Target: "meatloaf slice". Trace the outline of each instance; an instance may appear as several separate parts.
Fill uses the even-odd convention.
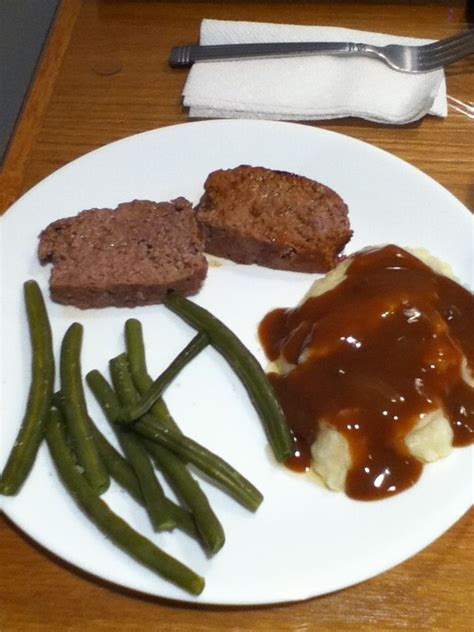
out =
[[[203,254],[204,240],[190,203],[182,197],[170,202],[135,201],[121,204],[115,209],[93,209],[80,212],[77,216],[58,220],[49,225],[40,235],[39,258],[42,264],[53,263],[50,280],[51,297],[54,301],[83,308],[114,306],[134,306],[160,303],[169,291],[174,291],[182,295],[189,295],[198,291],[207,273],[207,262]]]
[[[259,167],[242,165],[233,169],[213,171],[208,177],[204,186],[205,191],[196,209],[197,217],[203,228],[206,239],[206,252],[247,264],[255,263],[272,268],[308,272],[324,272],[335,266],[338,254],[351,238],[347,207],[343,200],[331,189],[306,177]]]

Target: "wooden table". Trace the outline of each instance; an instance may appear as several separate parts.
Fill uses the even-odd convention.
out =
[[[181,105],[181,90],[187,74],[167,67],[167,56],[171,46],[196,40],[200,21],[203,17],[342,26],[437,38],[448,36],[464,26],[464,2],[399,3],[353,2],[186,1],[164,2],[65,0],[60,9],[0,177],[0,212],[38,181],[66,163],[92,149],[136,132],[189,120]],[[258,608],[196,608],[141,596],[104,583],[71,568],[33,543],[6,519],[0,518],[0,628],[1,632],[132,630],[314,630],[471,630],[474,619],[473,516],[472,510],[436,542],[407,562],[371,580],[338,593],[300,603]],[[474,121],[451,109],[447,119],[428,118],[404,127],[381,126],[358,120],[319,122],[315,125],[359,138],[400,156],[437,180],[474,211]],[[448,93],[459,100],[474,100],[474,59],[459,63],[447,71]]]

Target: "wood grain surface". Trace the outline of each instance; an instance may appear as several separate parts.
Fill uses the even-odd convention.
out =
[[[177,1],[173,2],[131,1],[64,0],[0,176],[0,212],[5,211],[15,199],[57,168],[95,148],[133,133],[189,120],[181,105],[181,92],[187,72],[169,69],[166,59],[172,46],[196,41],[202,18],[234,19],[328,25],[437,38],[448,36],[464,27],[464,2],[399,3],[361,2]],[[145,597],[105,583],[74,569],[39,547],[2,516],[0,522],[0,632],[137,630],[215,631],[260,630],[290,630],[305,632],[312,630],[472,630],[474,618],[474,523],[472,510],[437,541],[405,563],[373,579],[340,592],[299,603],[257,608],[222,608],[194,607]],[[428,118],[406,126],[377,125],[356,119],[316,122],[317,127],[335,130],[386,149],[431,175],[474,212],[474,121],[451,109],[447,119]],[[474,101],[474,57],[447,69],[448,94],[463,101]]]

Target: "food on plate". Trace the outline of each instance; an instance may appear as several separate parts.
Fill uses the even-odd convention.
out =
[[[302,176],[264,168],[242,165],[233,169],[213,171],[208,177],[204,186],[205,191],[196,209],[197,217],[203,228],[206,239],[205,252],[246,264],[254,263],[272,268],[306,272],[324,272],[336,266],[338,255],[351,237],[347,206],[335,192],[322,184]]]
[[[164,475],[176,495],[190,511],[192,525],[197,536],[201,538],[205,548],[212,553],[216,553],[224,544],[225,534],[206,496],[181,459],[172,452],[157,443],[142,437],[143,443],[153,460],[156,466]],[[140,396],[146,394],[153,381],[147,370],[143,335],[141,323],[137,319],[131,318],[126,321],[125,326],[126,349],[129,371],[122,371]],[[159,419],[163,426],[179,432],[179,428],[169,412],[164,400],[160,397],[150,408],[150,412]],[[132,392],[132,388],[124,386],[122,390],[128,393]],[[189,530],[189,520],[184,525]],[[183,526],[183,520],[179,523]]]
[[[38,449],[43,438],[46,415],[50,408],[53,395],[55,369],[51,328],[46,308],[41,291],[36,281],[30,280],[24,283],[23,290],[32,350],[30,389],[25,413],[13,448],[0,478],[0,493],[6,495],[13,495],[17,493],[26,479],[34,463]]]
[[[50,280],[51,297],[54,301],[83,308],[114,306],[134,306],[161,303],[169,290],[184,295],[196,293],[200,288],[207,273],[207,262],[203,253],[204,241],[190,203],[182,197],[169,202],[155,202],[139,200],[121,204],[115,209],[92,209],[80,212],[77,216],[57,220],[41,232],[38,255],[42,264],[53,262]]]
[[[107,439],[100,431],[91,419],[91,429],[93,437],[102,458],[111,476],[122,488],[126,490],[135,501],[145,507],[145,501],[137,478],[133,469],[127,460]],[[195,521],[191,512],[167,498],[168,511],[173,517],[176,527],[194,539],[199,540],[199,535],[197,531]]]
[[[263,500],[262,494],[244,477],[222,459],[180,432],[172,430],[161,423],[159,419],[144,415],[132,425],[133,431],[140,435],[159,444],[178,455],[184,462],[192,464],[217,483],[222,489],[250,511],[256,511]],[[93,370],[87,374],[86,379],[88,384],[111,423],[122,424],[123,413],[114,391],[99,371]]]
[[[225,542],[225,534],[222,526],[217,516],[213,510],[206,496],[183,462],[177,457],[157,443],[142,436],[143,444],[159,470],[163,472],[168,481],[172,481],[172,486],[177,492],[178,497],[182,499],[185,506],[189,507],[189,513],[192,519],[192,523],[197,534],[196,538],[201,540],[205,549],[209,554],[214,555],[221,549]],[[174,461],[170,458],[174,455]]]
[[[293,441],[282,410],[276,398],[273,390],[258,361],[231,330],[208,311],[189,300],[172,294],[165,299],[165,306],[179,315],[189,324],[200,331],[205,332],[214,348],[225,358],[245,387],[261,420],[274,455],[278,462],[285,461],[293,454]]]
[[[139,482],[145,502],[145,506],[151,525],[155,531],[172,531],[177,525],[173,515],[169,508],[163,487],[156,475],[155,470],[145,447],[139,437],[115,424],[110,424],[125,456],[132,467]],[[110,360],[109,365],[113,386],[121,404],[125,404],[127,400],[124,396],[124,392],[132,397],[136,393],[130,375],[125,385],[124,377],[128,372],[128,363],[125,353]]]
[[[122,410],[121,418],[116,420],[122,423],[127,423],[135,421],[147,413],[151,408],[160,398],[163,392],[181,370],[209,344],[209,339],[205,333],[199,332],[191,341],[180,353],[167,368],[149,387],[145,392],[143,397],[128,403]]]
[[[61,345],[60,390],[53,392],[55,372],[50,324],[41,291],[34,280],[24,283],[24,295],[33,350],[32,376],[27,413],[0,480],[0,494],[15,494],[28,476],[43,438],[47,441],[52,460],[60,478],[76,503],[99,529],[126,553],[161,576],[194,595],[200,594],[204,588],[204,579],[133,529],[99,497],[109,488],[109,475],[145,509],[156,532],[178,528],[198,541],[209,554],[216,554],[224,545],[225,535],[221,524],[188,466],[192,465],[218,484],[220,488],[253,513],[264,499],[259,490],[228,463],[182,433],[161,398],[161,393],[181,369],[209,344],[208,334],[200,331],[155,382],[147,373],[141,323],[135,319],[128,319],[125,329],[126,352],[111,359],[109,363],[113,387],[95,369],[87,374],[87,381],[117,435],[124,456],[111,445],[88,414],[81,372],[82,324],[75,322],[67,329]],[[163,473],[179,504],[166,497],[155,473],[155,467]],[[141,410],[128,424],[124,422],[128,410]]]
[[[110,479],[104,464],[101,459],[95,442],[91,441],[89,418],[83,385],[81,366],[81,354],[83,335],[83,327],[80,323],[74,322],[68,328],[62,340],[60,358],[60,388],[61,398],[64,403],[63,412],[69,435],[79,465],[83,470],[84,475],[92,489],[99,494],[105,493],[110,484]]]
[[[206,496],[188,470],[184,462],[172,452],[161,445],[144,437],[135,437],[136,442],[141,442],[156,464],[158,469],[162,471],[176,494],[192,511],[196,525],[203,541],[206,550],[213,554],[217,553],[225,543],[225,535],[221,523],[212,509]],[[134,402],[140,397],[134,383],[127,355],[122,354],[111,360],[111,375],[113,384],[121,405],[126,406]],[[123,428],[115,426],[121,435],[130,435],[133,434]],[[168,429],[172,426],[167,417],[165,425]],[[162,419],[160,413],[158,419]],[[174,423],[175,429],[179,431]]]
[[[243,165],[233,169],[211,172],[205,183],[205,192],[195,210],[183,196],[166,203],[140,200],[119,204],[116,209],[88,209],[74,216],[55,220],[41,232],[38,253],[41,264],[53,263],[50,278],[50,294],[54,301],[84,309],[110,306],[129,307],[161,303],[169,292],[184,296],[198,293],[207,274],[208,264],[203,251],[242,263],[255,263],[272,268],[308,272],[324,272],[334,267],[342,250],[351,237],[347,206],[336,193],[326,186],[302,176],[264,168]]]
[[[295,437],[295,454],[287,465],[301,471],[312,467],[330,489],[346,491],[351,498],[369,500],[391,496],[413,485],[421,474],[424,462],[434,461],[449,453],[454,446],[468,445],[474,441],[474,295],[447,276],[436,261],[422,253],[412,254],[394,245],[362,250],[348,258],[321,280],[315,282],[307,295],[295,309],[277,309],[265,317],[259,328],[260,337],[268,357],[273,363],[269,376]]]
[[[123,519],[111,510],[108,506],[91,488],[76,465],[73,453],[68,443],[64,425],[59,410],[52,408],[46,428],[46,439],[51,456],[60,478],[73,499],[76,503],[99,529],[113,542],[130,556],[159,575],[194,595],[199,595],[205,587],[204,579],[180,562],[169,555],[127,524]]]

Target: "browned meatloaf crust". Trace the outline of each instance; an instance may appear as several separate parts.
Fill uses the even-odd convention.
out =
[[[204,240],[190,203],[182,197],[170,202],[134,201],[122,204],[115,209],[93,209],[80,212],[77,216],[58,220],[49,225],[41,234],[38,255],[42,264],[53,263],[50,280],[51,298],[57,302],[84,308],[112,306],[134,306],[160,303],[169,291],[174,291],[182,295],[189,295],[198,291],[207,273],[207,262],[203,254]]]
[[[272,268],[308,272],[325,272],[336,265],[337,256],[351,237],[347,206],[339,196],[329,188],[305,177],[264,168],[242,165],[236,168],[211,172],[205,183],[205,192],[196,209],[198,219],[202,226],[206,237],[206,252],[246,264],[255,263]]]

